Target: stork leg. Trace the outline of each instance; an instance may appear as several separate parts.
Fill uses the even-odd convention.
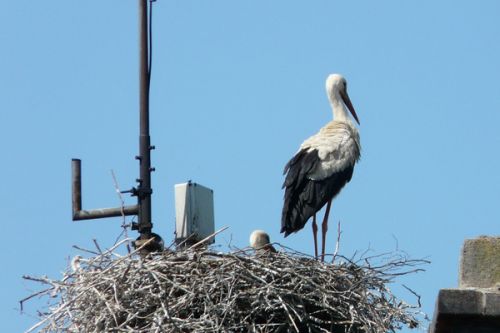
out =
[[[326,246],[326,233],[328,229],[328,219],[332,202],[332,199],[330,199],[327,204],[325,212],[325,215],[322,224],[322,243],[321,260],[323,263],[324,259]]]
[[[318,229],[316,221],[316,214],[314,214],[313,217],[312,226],[314,242],[315,258],[318,258],[318,254],[317,237],[317,233]]]

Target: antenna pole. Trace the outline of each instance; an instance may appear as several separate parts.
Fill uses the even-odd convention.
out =
[[[138,181],[137,195],[139,208],[137,229],[141,235],[141,239],[148,239],[151,237],[152,223],[152,216],[151,197],[152,193],[151,182],[151,162],[150,153],[153,148],[150,143],[149,122],[149,96],[150,76],[148,60],[148,55],[149,51],[148,44],[148,15],[147,0],[138,0],[139,6],[139,53],[140,63],[139,67],[140,87],[140,96],[139,100],[140,108],[140,123],[139,154],[138,159],[140,163],[140,177]]]
[[[140,163],[140,173],[137,179],[138,185],[130,190],[120,192],[123,193],[132,193],[133,196],[137,196],[138,204],[130,206],[86,210],[82,210],[81,179],[81,161],[73,158],[72,165],[72,192],[73,198],[72,202],[73,220],[82,220],[131,215],[138,215],[138,223],[132,222],[132,230],[138,230],[140,237],[134,242],[135,248],[139,248],[146,254],[150,252],[163,250],[163,241],[160,236],[152,232],[152,213],[151,196],[153,192],[151,185],[151,172],[155,170],[151,166],[151,150],[155,148],[150,144],[149,121],[149,98],[151,67],[150,56],[151,48],[148,27],[151,23],[148,11],[148,2],[156,0],[138,0],[139,26],[139,112],[140,116],[139,143],[139,155],[135,156]]]

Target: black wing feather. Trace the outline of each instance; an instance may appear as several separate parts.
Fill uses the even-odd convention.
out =
[[[284,171],[286,175],[283,187],[285,189],[284,204],[282,214],[281,232],[286,236],[303,228],[309,218],[322,208],[330,199],[334,198],[351,178],[353,173],[354,166],[350,166],[344,170],[338,172],[327,178],[320,180],[311,180],[307,176],[311,170],[314,170],[320,161],[317,150],[300,150],[286,165]]]

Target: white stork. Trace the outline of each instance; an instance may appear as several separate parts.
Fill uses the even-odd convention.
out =
[[[285,237],[292,233],[302,229],[310,217],[313,217],[312,225],[315,250],[315,256],[318,258],[316,213],[326,204],[326,210],[322,225],[322,245],[321,260],[324,261],[326,233],[328,228],[328,218],[331,206],[332,200],[351,179],[355,163],[359,160],[361,147],[358,130],[349,116],[346,107],[358,124],[360,123],[347,93],[347,84],[345,78],[338,74],[330,74],[326,81],[326,90],[333,112],[334,119],[327,124],[316,134],[304,141],[295,155],[286,165],[284,169],[285,179],[283,186],[285,189],[284,204],[282,212],[281,231]]]

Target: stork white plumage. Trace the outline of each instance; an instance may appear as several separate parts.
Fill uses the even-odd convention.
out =
[[[326,90],[333,112],[334,120],[325,125],[320,131],[303,142],[295,156],[287,163],[284,170],[285,178],[283,188],[285,188],[284,203],[282,214],[281,231],[286,237],[290,234],[298,231],[303,228],[309,218],[313,217],[312,225],[315,250],[315,256],[318,258],[316,213],[326,204],[325,214],[322,225],[322,245],[321,260],[324,261],[326,236],[328,221],[332,200],[351,179],[355,163],[359,160],[361,147],[358,130],[348,114],[347,109],[359,125],[359,120],[347,92],[347,84],[345,78],[338,74],[330,74],[326,81]]]

